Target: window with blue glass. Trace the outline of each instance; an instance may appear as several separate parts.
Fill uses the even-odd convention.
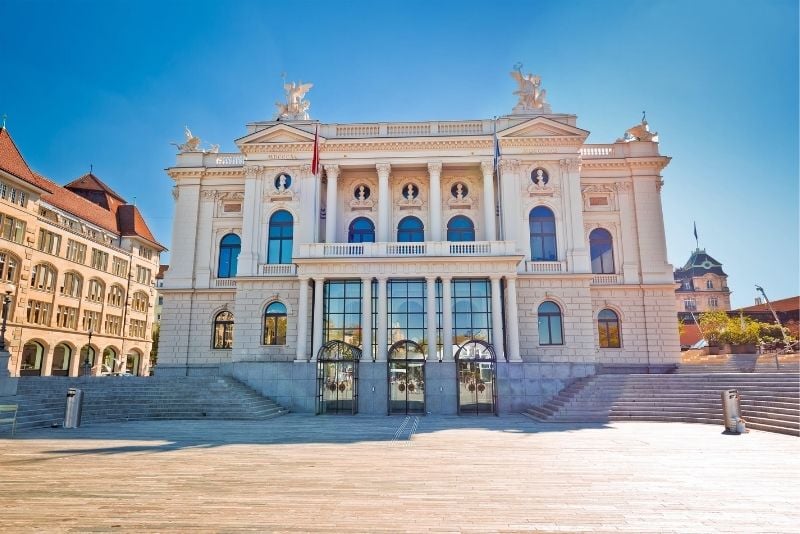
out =
[[[362,284],[360,280],[328,280],[324,282],[323,297],[323,342],[335,340],[341,341],[357,347],[362,345],[361,315],[362,309]]]
[[[387,297],[388,313],[387,317],[389,329],[388,338],[389,345],[401,340],[410,340],[427,347],[428,340],[426,336],[427,317],[425,280],[390,280],[387,284]]]
[[[613,243],[611,234],[606,230],[602,228],[597,228],[590,233],[589,237],[591,262],[592,272],[601,274],[605,273],[610,274],[615,273],[613,253]]]
[[[398,223],[397,240],[399,242],[424,242],[424,227],[422,221],[416,217],[410,216],[406,216]]]
[[[238,258],[241,248],[241,241],[238,235],[232,233],[224,236],[220,242],[219,259],[218,264],[217,277],[222,278],[226,278],[235,277],[237,272]]]
[[[529,217],[530,240],[531,256],[531,261],[557,261],[556,235],[555,218],[553,213],[549,208],[542,206],[538,206],[531,211]]]
[[[363,217],[359,217],[350,223],[348,231],[348,243],[354,243],[375,242],[375,228],[373,223],[370,219]]]
[[[563,345],[563,337],[562,314],[559,306],[553,302],[549,301],[545,301],[538,307],[538,319],[539,345]]]
[[[473,222],[467,217],[462,215],[458,215],[450,219],[447,226],[447,241],[463,241],[475,241],[475,230]]]
[[[284,210],[276,211],[270,218],[268,233],[268,246],[267,263],[272,264],[289,264],[292,260],[293,230],[293,218],[291,214]]]
[[[453,340],[456,345],[461,345],[470,339],[478,339],[491,343],[491,289],[489,280],[483,279],[457,279],[452,281],[453,331]]]

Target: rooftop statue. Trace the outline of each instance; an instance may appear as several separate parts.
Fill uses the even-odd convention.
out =
[[[207,149],[201,149],[201,139],[198,137],[193,135],[188,126],[185,126],[184,134],[186,139],[184,143],[170,143],[179,149],[180,153],[194,152],[209,153],[219,153],[219,145],[212,145]]]
[[[545,100],[546,94],[546,90],[541,87],[541,80],[539,76],[529,73],[525,76],[522,72],[522,64],[517,62],[510,74],[518,82],[518,90],[512,93],[519,96],[519,101],[512,111],[515,113],[535,112],[542,113],[550,112],[550,106]]]
[[[658,133],[656,132],[651,132],[644,111],[643,113],[642,122],[630,128],[626,131],[622,140],[626,142],[638,141],[655,142],[659,142]]]
[[[286,103],[276,102],[277,111],[275,120],[309,120],[308,110],[310,107],[310,102],[303,99],[305,95],[314,85],[310,83],[298,83],[293,82],[283,85],[286,93]]]

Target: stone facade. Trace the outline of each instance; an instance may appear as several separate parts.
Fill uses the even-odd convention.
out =
[[[167,172],[174,181],[175,215],[171,266],[165,278],[158,374],[224,373],[234,375],[294,410],[313,411],[323,383],[317,380],[317,358],[334,338],[362,349],[358,378],[359,412],[386,413],[388,400],[387,366],[392,342],[414,338],[425,358],[425,409],[437,413],[458,412],[457,378],[465,376],[457,352],[472,336],[490,344],[498,362],[493,367],[497,409],[507,412],[542,402],[572,380],[595,372],[598,365],[660,369],[677,363],[679,355],[672,268],[667,261],[661,202],[662,170],[668,163],[645,122],[628,131],[639,132],[607,145],[585,144],[589,132],[577,127],[577,117],[529,104],[500,119],[443,122],[327,124],[311,120],[279,120],[250,123],[234,154],[185,149]],[[348,301],[343,335],[336,332],[335,284],[350,280],[360,289],[359,297]],[[224,328],[214,318],[234,317],[229,348],[215,349]],[[272,341],[270,310],[284,309],[285,331]],[[411,281],[419,295],[397,304],[396,286]],[[231,272],[227,242],[237,242],[238,266]],[[281,257],[281,235],[290,235],[291,257]],[[466,281],[476,281],[471,296],[459,295]],[[464,328],[463,303],[474,322]],[[417,312],[392,319],[416,305]],[[316,152],[322,164],[313,173]]]

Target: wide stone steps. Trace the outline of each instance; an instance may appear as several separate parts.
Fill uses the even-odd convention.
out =
[[[749,428],[800,436],[800,373],[738,373],[638,375],[597,375],[573,384],[542,406],[529,408],[524,414],[540,422],[585,422],[602,423],[612,421],[666,421],[722,424],[722,410],[721,391],[734,388],[740,393],[742,414]]]
[[[263,420],[285,414],[287,410],[232,378],[225,377],[151,378],[110,377],[77,378],[56,377],[33,377],[20,379],[17,396],[3,398],[2,402],[18,403],[17,430],[62,424],[65,410],[67,389],[74,387],[83,390],[82,424],[154,419],[216,419]],[[10,430],[0,428],[0,435]]]

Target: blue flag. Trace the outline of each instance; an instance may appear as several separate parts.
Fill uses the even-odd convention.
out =
[[[696,222],[694,222],[694,236],[696,240],[698,239],[698,235],[696,226]]]

